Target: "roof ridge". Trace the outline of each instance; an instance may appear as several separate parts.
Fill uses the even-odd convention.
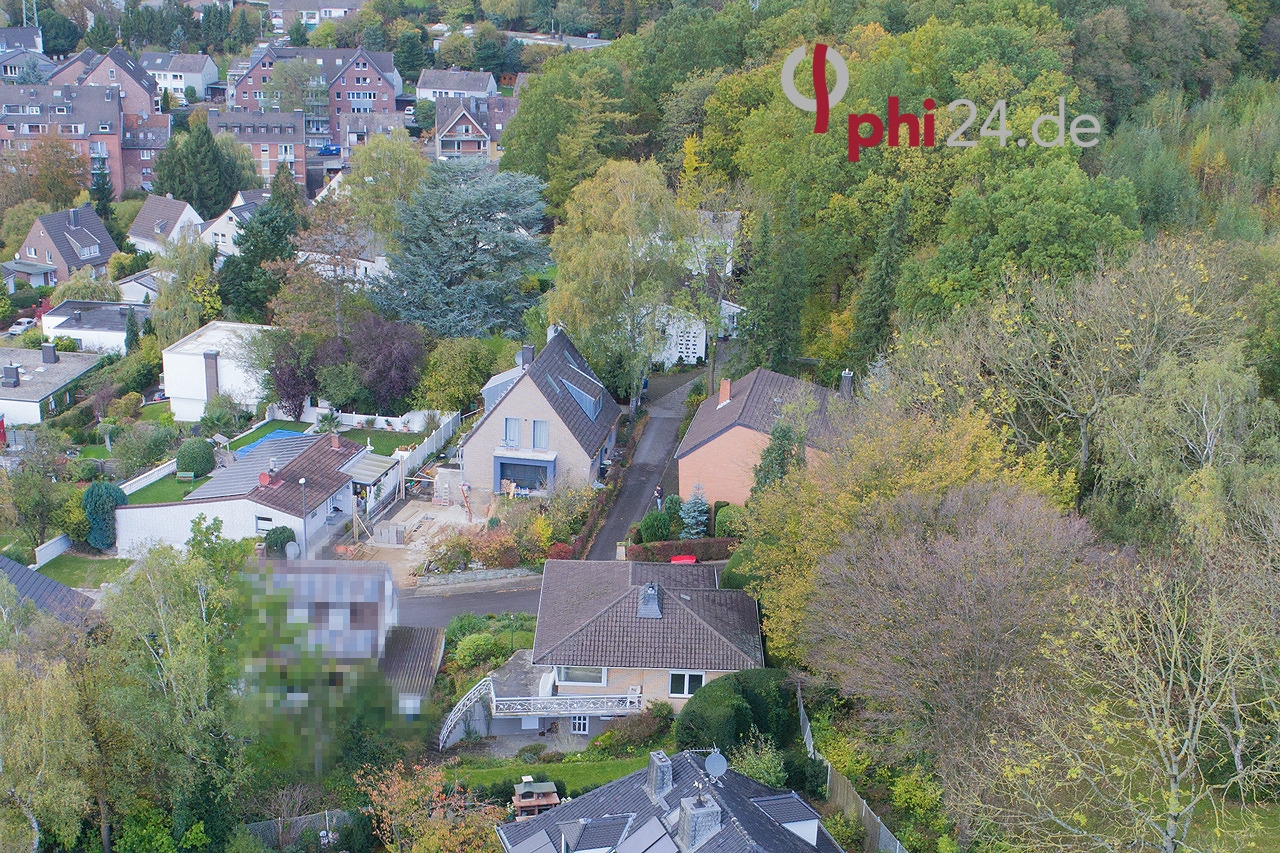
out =
[[[748,668],[754,667],[755,661],[736,644],[723,635],[719,630],[714,627],[688,605],[678,593],[675,597],[678,603],[688,611],[694,618],[737,653],[747,660]],[[727,590],[717,590],[695,589],[694,592],[730,592]]]

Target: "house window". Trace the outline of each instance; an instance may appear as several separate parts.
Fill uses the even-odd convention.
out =
[[[589,733],[588,717],[584,715],[573,715],[571,718],[571,733],[577,735],[585,735]]]
[[[115,69],[108,69],[108,75],[109,79],[114,80],[116,75],[115,74]]]
[[[504,445],[508,447],[518,447],[520,442],[520,418],[504,418]]]
[[[140,152],[140,160],[148,160],[152,159],[153,151],[146,149],[142,149]]]
[[[606,685],[606,669],[601,667],[575,666],[557,666],[556,671],[557,682],[564,684]]]
[[[266,517],[256,516],[256,532],[261,533],[265,533],[272,529],[273,525],[273,519],[270,517]]]
[[[548,450],[549,442],[549,422],[544,420],[533,420],[533,449]]]
[[[669,696],[690,696],[704,684],[704,672],[671,671],[670,676]]]

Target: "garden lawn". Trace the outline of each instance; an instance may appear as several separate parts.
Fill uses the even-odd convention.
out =
[[[390,456],[401,445],[415,446],[423,441],[424,435],[419,433],[369,429],[352,429],[340,433],[341,436],[359,444],[365,444],[367,438],[372,445],[374,453],[384,456]]]
[[[96,588],[102,583],[111,581],[120,576],[132,561],[127,559],[93,558],[88,556],[65,553],[55,558],[39,569],[40,573],[67,586],[75,588]]]
[[[286,420],[272,420],[263,424],[247,434],[238,438],[230,443],[229,449],[233,451],[237,450],[278,429],[301,433],[311,426],[307,423],[302,423]]]
[[[193,482],[178,481],[175,476],[169,475],[129,495],[128,504],[146,504],[175,502],[180,501],[193,490],[208,480],[208,476],[197,479]]]
[[[454,773],[453,779],[464,779],[471,786],[483,784],[488,785],[507,780],[513,784],[520,781],[522,775],[531,775],[536,772],[545,772],[550,780],[563,782],[567,791],[574,791],[588,786],[595,787],[614,780],[647,766],[648,754],[631,758],[613,759],[593,762],[579,761],[528,764],[521,761],[513,761],[509,765],[479,769],[458,768]]]
[[[80,448],[79,455],[83,457],[104,460],[110,457],[105,445],[87,445]]]
[[[141,410],[138,419],[141,421],[159,421],[164,414],[170,411],[170,403],[166,401],[162,403],[155,403],[144,406]]]

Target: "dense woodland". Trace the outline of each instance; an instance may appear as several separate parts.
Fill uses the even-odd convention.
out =
[[[780,1],[652,4],[499,0],[424,8],[372,2],[367,25],[329,36],[401,49],[405,30],[434,19],[597,30],[619,38],[604,49],[543,57],[506,135],[501,173],[430,162],[406,135],[375,139],[354,154],[345,193],[305,211],[281,179],[240,240],[241,255],[215,272],[204,247],[181,246],[163,261],[175,274],[138,346],[162,347],[214,317],[270,321],[278,327],[252,355],[269,373],[272,397],[297,412],[310,393],[364,411],[469,407],[519,339],[540,342],[548,322],[561,322],[618,399],[637,402],[669,307],[715,321],[722,296],[744,305],[735,356],[719,368],[734,377],[760,365],[835,387],[842,370],[855,372],[857,392],[808,435],[803,403],[776,433],[735,527],[742,540],[725,578],[760,597],[769,663],[788,668],[814,698],[818,747],[880,807],[909,850],[1213,851],[1276,835],[1280,705],[1280,565],[1280,5],[1262,0],[1138,0],[1122,3]],[[289,749],[277,730],[299,720],[248,713],[256,695],[240,693],[236,545],[198,528],[189,557],[156,550],[89,638],[64,636],[0,595],[0,776],[9,797],[0,842],[22,850],[36,821],[48,847],[252,851],[234,823],[298,808],[312,793],[346,805],[381,802],[410,816],[397,845],[408,851],[492,849],[493,836],[471,831],[494,816],[443,794],[437,771],[391,766],[419,759],[426,723],[403,731],[384,725],[378,685],[316,707],[309,740]],[[1104,128],[1099,146],[1019,149],[986,137],[974,148],[872,148],[851,164],[842,119],[823,136],[780,92],[781,62],[794,47],[822,41],[847,58],[851,82],[836,114],[968,97],[984,114],[1003,98],[1015,138],[1064,97],[1069,115],[1097,114]],[[212,210],[251,179],[196,116],[156,166],[176,195]],[[88,185],[55,149],[37,149],[8,198],[54,203]],[[702,211],[742,213],[732,276],[715,275]],[[342,264],[313,264],[308,252],[387,250],[392,274],[364,288]],[[505,61],[484,35],[433,58],[479,65]],[[182,26],[188,44],[213,48],[246,25],[239,9],[207,34]],[[42,495],[63,443],[16,474]],[[37,511],[56,529],[58,495],[39,508],[5,501],[18,525]],[[367,822],[343,843],[372,845]],[[958,118],[937,110],[939,140]],[[2,238],[24,231],[6,211]]]

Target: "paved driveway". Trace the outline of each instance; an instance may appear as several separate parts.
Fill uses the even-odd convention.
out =
[[[684,401],[693,382],[704,374],[700,371],[688,375],[689,380],[659,399],[649,402],[649,421],[645,427],[631,464],[624,472],[622,489],[605,523],[588,554],[588,560],[610,560],[616,557],[616,543],[624,539],[631,525],[639,521],[648,510],[655,507],[653,494],[676,450],[678,427],[684,413]]]

